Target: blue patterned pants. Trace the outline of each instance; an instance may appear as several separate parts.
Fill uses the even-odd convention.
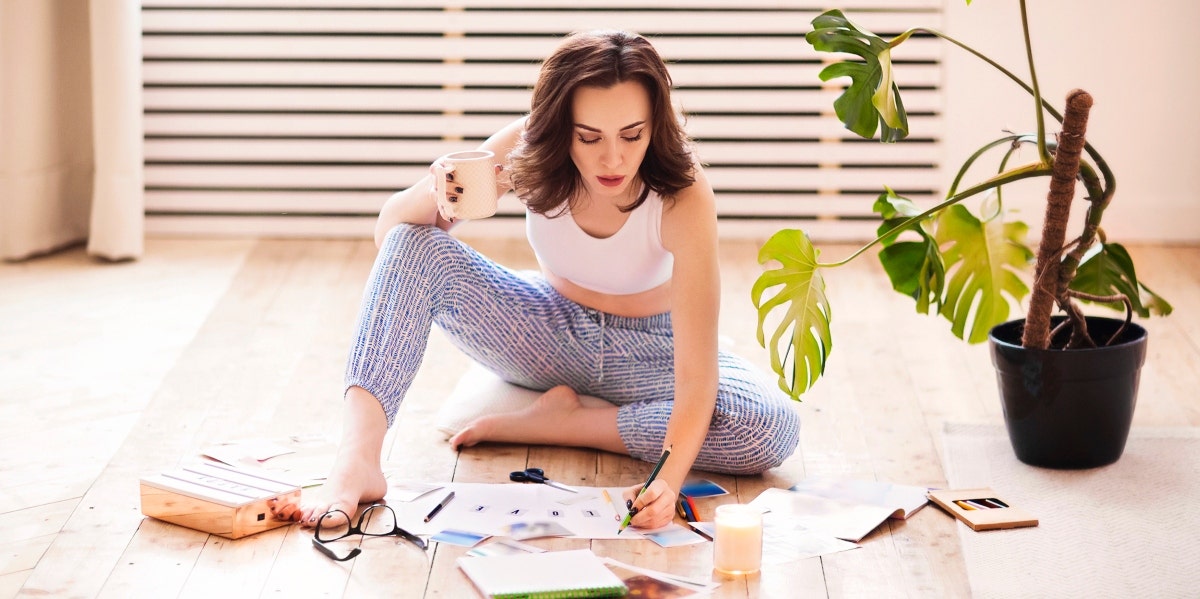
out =
[[[584,307],[561,296],[538,273],[513,271],[492,261],[444,231],[432,226],[400,225],[390,230],[381,248],[368,281],[347,366],[346,387],[360,386],[381,401],[390,428],[423,358],[432,324],[436,323],[459,350],[511,383],[540,391],[564,384],[577,392],[604,398],[618,406],[618,434],[633,457],[649,461],[658,459],[674,402],[673,332],[669,313],[641,318],[620,317]],[[719,389],[709,432],[694,467],[729,474],[758,473],[781,464],[797,447],[799,420],[794,404],[758,370],[739,357],[722,351],[719,356]]]

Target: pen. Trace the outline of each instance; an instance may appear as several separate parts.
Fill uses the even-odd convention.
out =
[[[455,496],[455,492],[451,491],[447,496],[432,509],[424,519],[424,522],[429,523]]]
[[[655,467],[650,474],[647,480],[642,486],[637,495],[640,496],[654,481],[664,464],[671,451],[671,447],[667,447],[663,452]],[[626,514],[619,527],[618,534],[628,526],[633,516],[632,512]]]

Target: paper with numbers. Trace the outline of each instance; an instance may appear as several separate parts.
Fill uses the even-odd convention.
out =
[[[619,520],[612,504],[603,497],[605,489],[611,496],[620,497],[623,489],[619,487],[591,487],[573,486],[579,494],[566,492],[543,484],[515,483],[488,484],[484,483],[438,483],[445,491],[455,491],[455,498],[428,523],[422,521],[445,493],[434,493],[410,502],[392,501],[387,502],[396,512],[400,526],[415,534],[435,534],[447,528],[503,537],[513,524],[527,524],[553,522],[574,533],[573,538],[606,539],[640,539],[644,537],[634,529],[628,528],[618,536]]]

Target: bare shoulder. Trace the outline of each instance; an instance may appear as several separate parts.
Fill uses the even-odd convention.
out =
[[[716,204],[714,192],[701,166],[697,164],[695,168],[695,181],[688,187],[680,191],[672,202],[665,207],[662,222],[662,233],[664,248],[673,252],[678,249],[695,247],[695,244],[716,244]]]

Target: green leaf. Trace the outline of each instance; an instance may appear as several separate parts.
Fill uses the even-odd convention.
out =
[[[905,197],[897,195],[891,188],[885,186],[885,191],[880,194],[873,205],[872,210],[880,215],[884,222],[877,230],[877,235],[882,236],[912,217],[918,216],[921,212],[911,200]],[[885,245],[893,242],[900,231],[894,235],[890,235],[881,242]]]
[[[831,313],[817,259],[819,252],[801,230],[785,229],[774,234],[759,250],[759,263],[777,262],[780,266],[763,271],[751,289],[752,300],[758,311],[758,342],[769,349],[772,369],[779,377],[780,388],[795,400],[812,386],[822,373],[832,348],[830,327]],[[781,319],[772,334],[769,346],[765,341],[764,332],[768,316],[778,309],[783,311],[776,316]],[[767,290],[773,290],[773,295],[763,298]]]
[[[1144,318],[1149,317],[1152,313],[1163,316],[1170,314],[1173,308],[1166,300],[1156,294],[1138,280],[1133,262],[1127,251],[1122,245],[1115,243],[1098,244],[1099,249],[1088,253],[1078,267],[1070,288],[1087,294],[1106,296],[1121,294],[1129,298],[1135,313]],[[1124,311],[1124,306],[1121,302],[1111,303],[1089,302],[1101,304],[1118,311]]]
[[[1028,226],[1020,222],[1006,222],[1000,217],[981,222],[962,205],[954,205],[941,213],[938,219],[935,237],[940,246],[944,247],[943,258],[949,276],[940,312],[952,323],[952,333],[971,343],[984,342],[991,327],[1009,320],[1009,300],[1018,305],[1029,290],[1017,273],[1023,271],[1033,256],[1032,251],[1022,243]]]
[[[852,81],[834,103],[835,113],[848,129],[865,138],[873,138],[878,129],[882,142],[896,142],[908,135],[908,123],[898,87],[894,82],[890,53],[891,47],[885,40],[853,23],[839,10],[830,10],[816,17],[812,22],[814,29],[806,35],[806,41],[819,52],[848,53],[861,57],[864,62],[844,61],[831,64],[818,73],[822,82],[839,77],[849,77]]]
[[[929,314],[931,308],[940,306],[945,279],[945,269],[937,242],[927,228],[931,219],[927,218],[910,225],[908,229],[919,233],[920,241],[894,242],[900,232],[896,232],[883,239],[884,249],[879,252],[879,259],[895,290],[914,299],[918,313]],[[922,213],[910,199],[897,195],[888,187],[877,199],[873,208],[884,219],[876,234],[883,236],[912,218]]]
[[[907,241],[894,244],[880,251],[879,258],[895,290],[914,299],[917,312],[929,315],[931,308],[940,309],[941,299],[945,282],[945,268],[937,246],[927,237],[922,241]]]

